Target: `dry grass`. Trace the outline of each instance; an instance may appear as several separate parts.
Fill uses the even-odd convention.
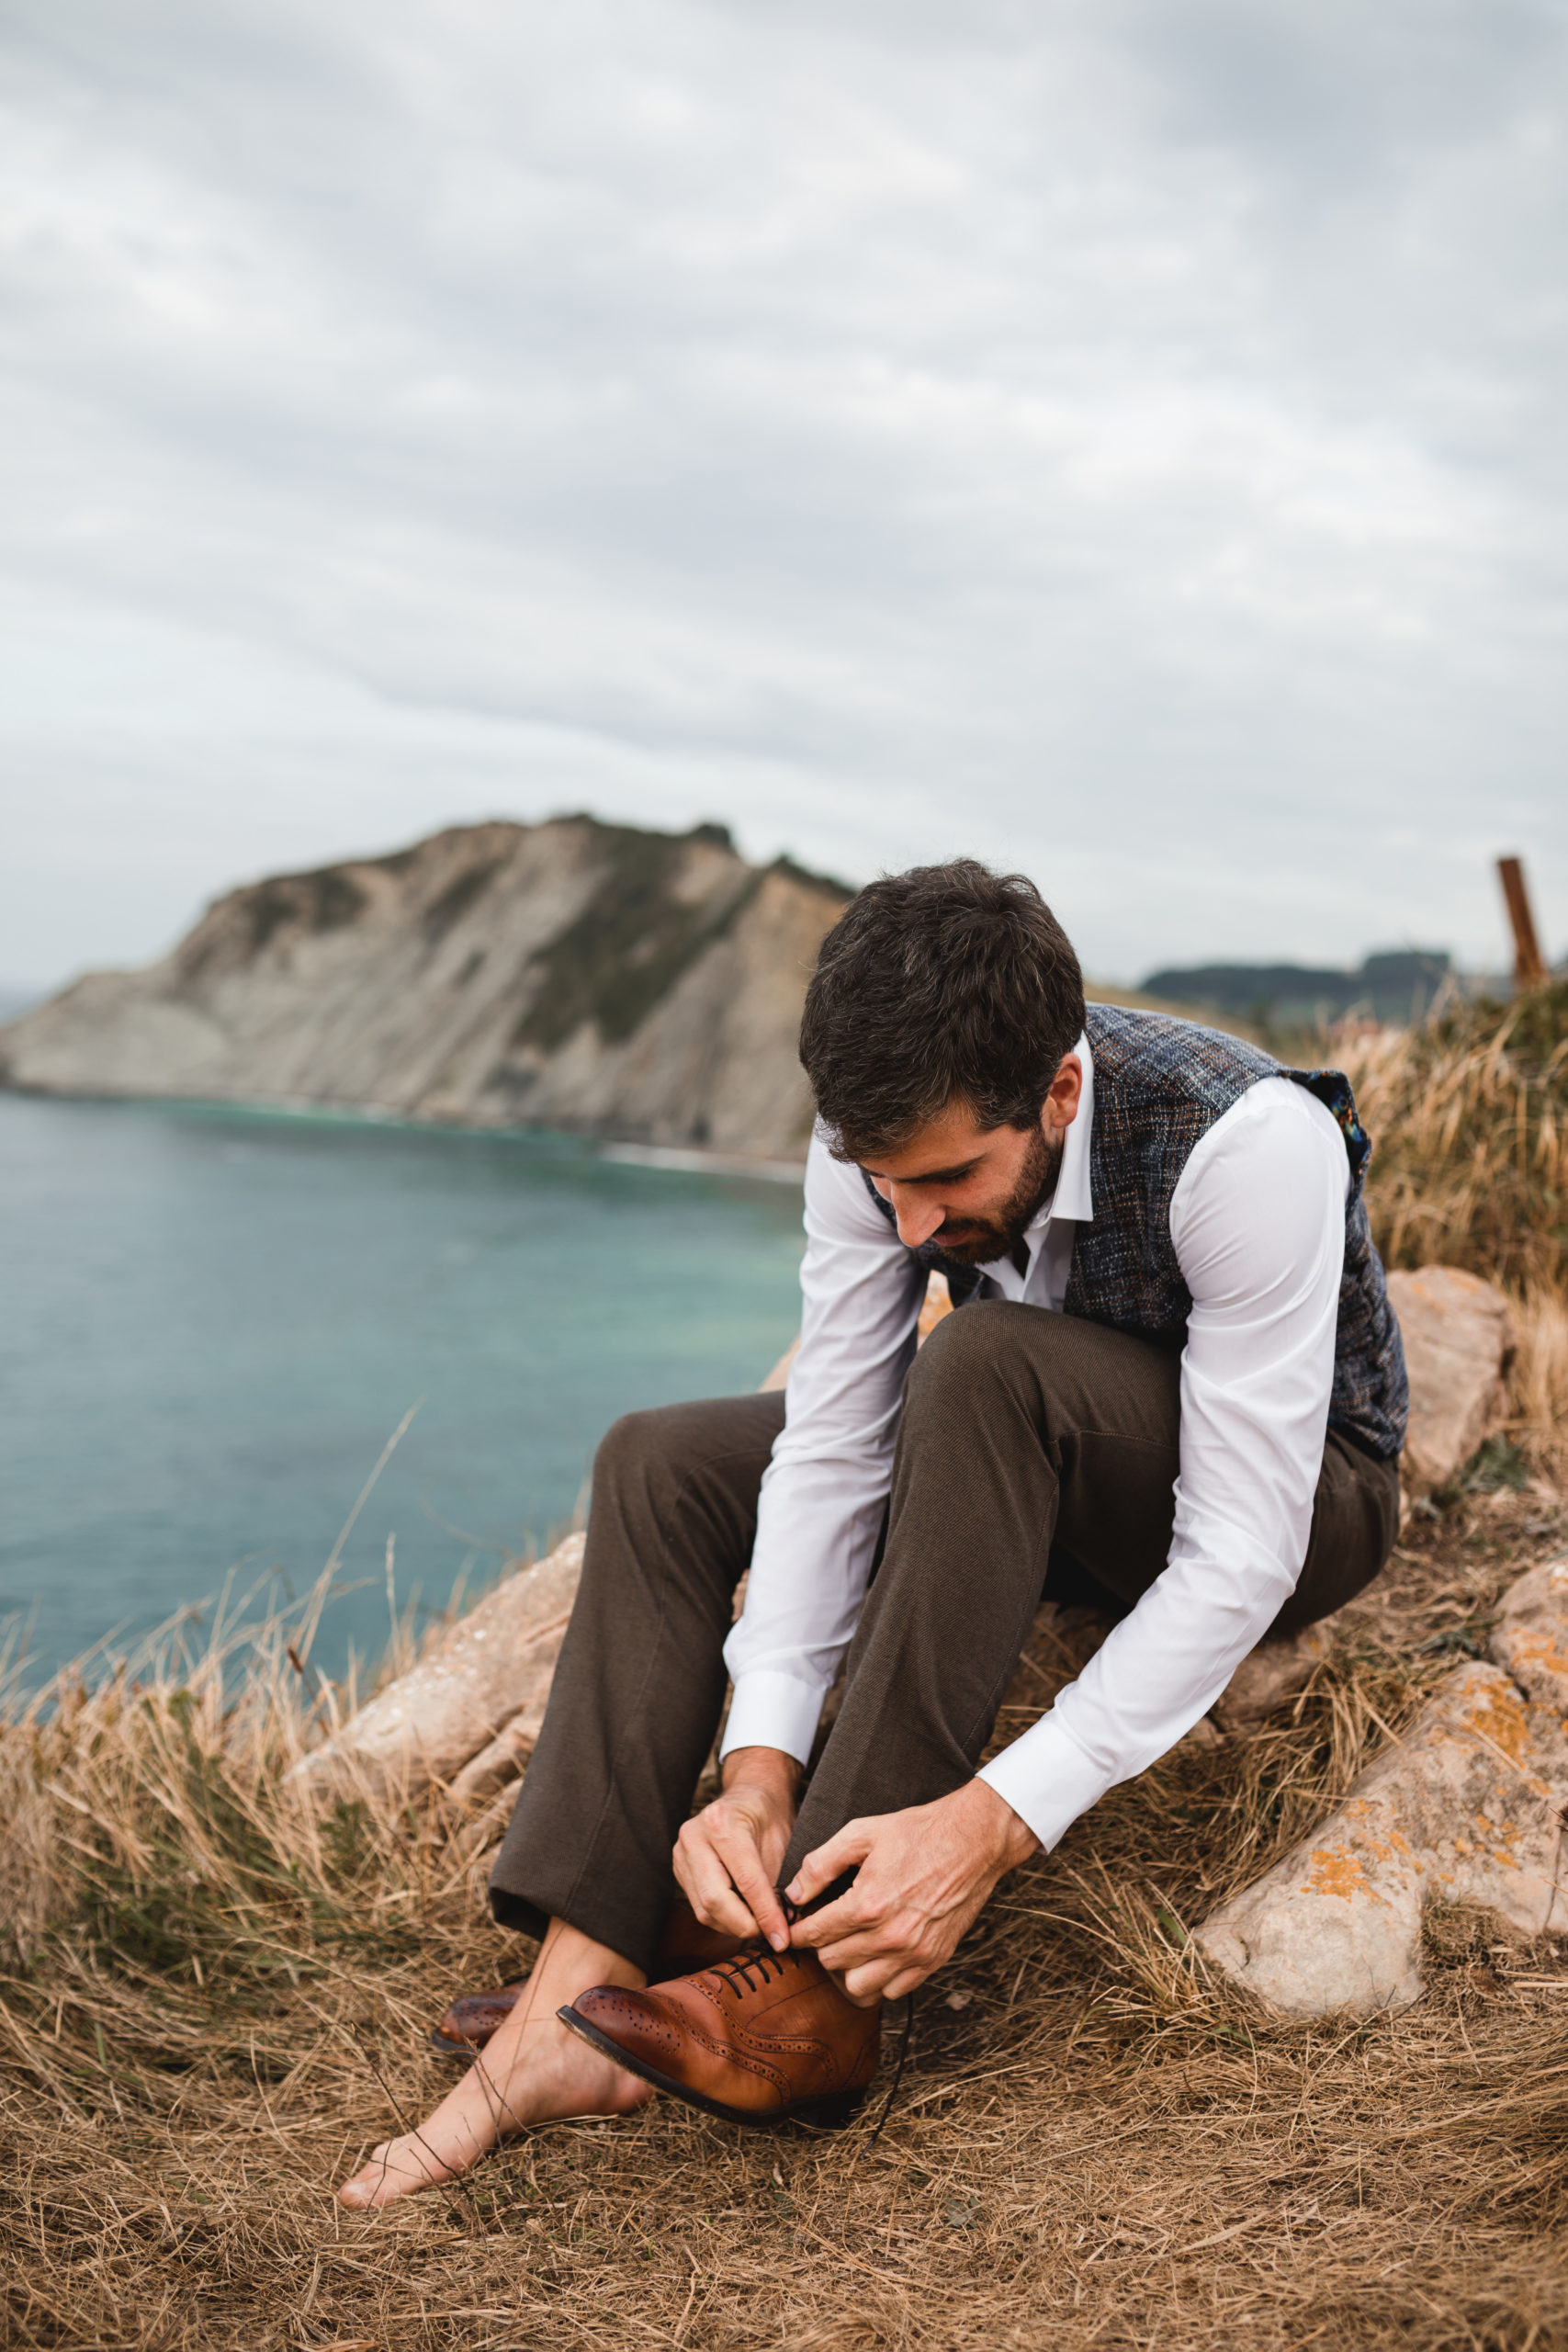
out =
[[[1544,1473],[1561,1465],[1568,1331],[1562,1298],[1561,989],[1510,1015],[1456,1012],[1411,1041],[1362,1040],[1347,1054],[1379,1147],[1373,1216],[1395,1261],[1444,1256],[1504,1277],[1521,1302],[1514,1432],[1410,1528],[1385,1577],[1336,1624],[1337,1649],[1302,1697],[1248,1737],[1185,1745],[1079,1822],[1055,1855],[1016,1874],[947,1971],[918,1997],[911,2070],[884,2134],[739,2133],[661,2100],[634,2119],[534,2132],[460,2187],[368,2218],[344,2214],[328,2192],[367,2147],[428,2106],[446,2082],[423,2036],[453,1990],[513,1973],[525,1951],[487,1922],[475,1825],[364,1793],[321,1818],[288,1798],[286,1771],[345,1694],[304,1691],[285,1658],[288,1626],[165,1643],[94,1685],[69,1677],[1,1722],[0,2342],[19,2346],[270,2352],[270,2347],[510,2347],[862,2348],[1411,2346],[1542,2352],[1568,2346],[1568,1970],[1558,1946],[1529,1947],[1466,1913],[1431,1918],[1427,1995],[1400,2018],[1304,2027],[1271,2023],[1204,1971],[1186,1929],[1319,1818],[1457,1655],[1479,1648],[1502,1587],[1565,1532]],[[999,1735],[1013,1735],[1074,1667],[1071,1622],[1048,1621]]]
[[[1538,1283],[1515,1303],[1518,1348],[1511,1376],[1516,1434],[1547,1474],[1561,1479],[1568,1476],[1568,1305],[1561,1292]]]
[[[366,2146],[427,2105],[447,2079],[423,2052],[423,2031],[455,1986],[512,1972],[522,1949],[484,1920],[470,1836],[435,1805],[380,1810],[365,1797],[319,1821],[287,1800],[281,1776],[310,1729],[277,1629],[186,1658],[174,1643],[114,1681],[20,1711],[0,1742],[0,1801],[11,1824],[10,1951],[0,1990],[5,2342],[33,2346],[974,2346],[1390,2345],[1541,2347],[1568,2344],[1568,1967],[1462,1915],[1435,1925],[1430,1992],[1412,2012],[1357,2029],[1272,2027],[1207,1974],[1185,1939],[1188,1924],[1304,1830],[1484,1623],[1501,1585],[1562,1529],[1539,1494],[1503,1484],[1425,1518],[1304,1697],[1247,1740],[1185,1747],[1079,1824],[1055,1857],[1018,1874],[944,1975],[920,1996],[906,2088],[883,2135],[741,2134],[661,2101],[636,2120],[536,2132],[458,2188],[367,2220],[342,2213],[326,2192]],[[1010,1736],[1073,1667],[1055,1620],[1043,1625]]]
[[[1568,1273],[1568,981],[1559,980],[1502,1006],[1489,1001],[1439,1005],[1427,1023],[1415,1033],[1385,1030],[1341,1040],[1334,1053],[1353,1080],[1360,1111],[1376,1146],[1369,1195],[1379,1248],[1391,1267],[1438,1261],[1466,1267],[1517,1293],[1533,1287],[1560,1291]]]
[[[1395,1268],[1438,1262],[1462,1266],[1501,1284],[1514,1302],[1519,1347],[1512,1373],[1513,1435],[1548,1476],[1568,1476],[1568,981],[1555,980],[1504,1007],[1489,1001],[1439,1003],[1428,1023],[1415,1032],[1377,1030],[1342,1037],[1322,1050],[1346,1068],[1375,1147],[1368,1198],[1374,1235],[1386,1264]]]

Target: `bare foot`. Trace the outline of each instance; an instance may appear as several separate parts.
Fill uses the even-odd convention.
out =
[[[643,1973],[574,1930],[554,1922],[527,1989],[462,2079],[418,2129],[377,2147],[362,2168],[336,2191],[341,2203],[356,2210],[375,2209],[460,2175],[502,2139],[527,2126],[577,2116],[609,2116],[628,2113],[652,2095],[649,2084],[623,2070],[558,2023],[555,2010],[594,1984],[644,1984]]]

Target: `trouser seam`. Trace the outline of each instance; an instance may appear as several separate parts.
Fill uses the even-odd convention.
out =
[[[1030,1581],[1035,1598],[1024,1602],[1020,1617],[1018,1638],[1010,1664],[999,1672],[993,1683],[990,1695],[976,1713],[961,1744],[967,1758],[972,1747],[981,1747],[992,1725],[1027,1642],[1030,1626],[1040,1605],[1049,1562],[1049,1544],[1045,1544],[1045,1561],[1039,1566],[1037,1577]],[[1036,1537],[1032,1555],[1039,1562],[1042,1539]],[[1058,1510],[1060,1486],[1058,1479]]]

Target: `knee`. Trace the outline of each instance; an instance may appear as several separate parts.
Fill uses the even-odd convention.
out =
[[[605,1431],[595,1453],[592,1480],[593,1495],[646,1485],[668,1455],[668,1445],[662,1442],[660,1424],[669,1417],[663,1408],[632,1411],[616,1419]]]
[[[918,1413],[936,1408],[945,1411],[981,1396],[1007,1379],[1019,1335],[1018,1317],[1031,1311],[1004,1300],[975,1302],[944,1317],[919,1351],[906,1382],[906,1409]]]
[[[613,1497],[625,1505],[642,1501],[661,1507],[701,1470],[713,1443],[700,1407],[680,1404],[633,1411],[621,1417],[606,1430],[594,1456],[591,1496],[595,1502]]]

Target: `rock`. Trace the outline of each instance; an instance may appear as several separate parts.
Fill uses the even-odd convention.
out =
[[[1532,1702],[1551,1708],[1568,1719],[1568,1558],[1559,1557],[1543,1562],[1516,1581],[1505,1597],[1488,1645],[1491,1656]]]
[[[923,1345],[937,1325],[954,1308],[946,1275],[934,1271],[929,1276],[927,1289],[917,1328],[917,1347]]]
[[[1401,1472],[1406,1487],[1415,1493],[1450,1483],[1502,1419],[1506,1408],[1506,1374],[1517,1343],[1509,1302],[1495,1286],[1461,1269],[1430,1265],[1414,1272],[1394,1272],[1388,1276],[1389,1294],[1401,1325],[1410,1386],[1411,1413]]]
[[[1235,1731],[1262,1720],[1286,1699],[1302,1690],[1331,1646],[1325,1629],[1315,1624],[1292,1639],[1260,1643],[1239,1665],[1213,1713],[1225,1731]]]
[[[1418,1996],[1423,1904],[1434,1898],[1481,1905],[1526,1933],[1568,1928],[1568,1909],[1558,1899],[1562,1811],[1568,1797],[1568,1732],[1554,1709],[1529,1704],[1502,1667],[1476,1660],[1455,1670],[1401,1740],[1363,1773],[1337,1812],[1256,1883],[1218,1909],[1197,1933],[1197,1945],[1224,1973],[1280,2011],[1300,2016],[1403,2007]]]
[[[296,1765],[290,1778],[310,1789],[329,1792],[367,1778],[380,1789],[413,1793],[433,1784],[453,1783],[471,1761],[497,1758],[477,1781],[493,1787],[502,1745],[512,1758],[522,1759],[537,1735],[580,1577],[584,1538],[574,1533],[540,1563],[511,1575],[453,1627],[419,1663],[360,1709],[340,1731]]]
[[[813,1110],[796,1049],[801,1004],[820,943],[850,892],[781,858],[763,869],[748,865],[712,824],[676,836],[573,816],[532,826],[499,821],[450,829],[400,852],[248,884],[220,899],[172,954],[142,971],[93,974],[0,1029],[0,1083],[38,1091],[354,1106],[422,1121],[508,1127],[527,1124],[776,1161],[804,1157]]]
[[[534,1702],[524,1708],[455,1775],[448,1791],[455,1803],[466,1808],[484,1802],[503,1786],[518,1779],[536,1745],[543,1722],[559,1647],[558,1642],[552,1645],[548,1677],[539,1688],[534,1677],[528,1678],[536,1691]]]

